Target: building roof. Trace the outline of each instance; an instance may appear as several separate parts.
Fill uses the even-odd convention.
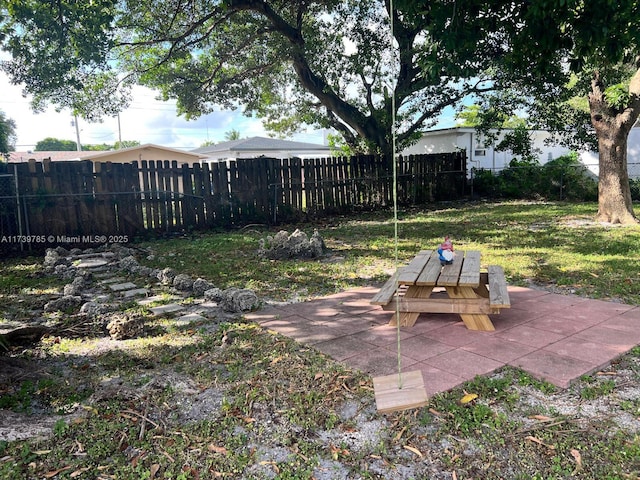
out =
[[[141,150],[148,150],[152,149],[165,151],[169,153],[192,156],[196,159],[201,159],[206,158],[206,156],[195,152],[166,147],[154,144],[145,144],[137,146],[116,150],[85,152],[84,159],[99,159],[104,160],[104,158],[115,154],[119,155],[123,153],[134,152]]]
[[[223,142],[217,144],[198,148],[191,151],[204,154],[209,154],[221,152],[245,152],[294,151],[300,152],[307,151],[330,151],[330,147],[324,145],[263,137],[252,137],[248,138]]]
[[[10,152],[9,157],[9,162],[28,162],[31,158],[37,161],[41,161],[45,159],[51,159],[51,161],[68,161],[91,160],[98,159],[103,161],[107,161],[109,156],[118,155],[129,152],[133,153],[142,150],[148,150],[152,149],[164,151],[170,153],[190,156],[197,160],[207,158],[206,156],[195,152],[171,148],[153,144],[146,144],[117,150],[101,151],[46,151]]]
[[[30,159],[34,159],[39,162],[45,159],[51,159],[51,161],[62,161],[81,160],[85,154],[93,152],[67,151],[22,151],[18,152],[9,152],[9,163],[15,163],[28,162]]]

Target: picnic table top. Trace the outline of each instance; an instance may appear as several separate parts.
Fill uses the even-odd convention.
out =
[[[398,274],[398,284],[403,285],[430,286],[460,286],[477,288],[480,284],[480,251],[473,250],[465,251],[456,251],[452,263],[442,266],[437,251],[433,250],[422,250],[413,258],[407,266],[399,269]]]

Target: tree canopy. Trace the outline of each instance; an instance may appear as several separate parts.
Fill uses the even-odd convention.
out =
[[[481,105],[477,104],[472,104],[464,108],[455,114],[456,124],[461,127],[475,127],[504,128],[514,128],[527,125],[526,119],[514,115],[508,116],[502,112],[493,108],[483,109]]]
[[[455,15],[451,15],[445,29],[432,31],[433,38],[441,41],[443,48],[466,52],[475,45],[485,48],[482,41],[494,39],[496,58],[505,75],[511,75],[512,83],[482,99],[485,109],[512,113],[518,109],[527,109],[529,124],[550,130],[576,145],[584,146],[597,144],[599,155],[599,219],[612,222],[635,223],[628,178],[626,151],[629,131],[640,115],[640,3],[636,0],[565,0],[561,1],[535,0],[517,3],[495,1],[469,0],[455,4]],[[432,2],[411,2],[411,8],[420,14],[431,11]]]
[[[77,142],[70,140],[59,139],[51,137],[44,138],[46,139],[38,141],[35,147],[35,151],[77,151]],[[83,144],[81,147],[83,151],[108,151],[134,147],[140,145],[140,141],[130,140],[123,140],[122,142],[117,141],[113,144],[101,143],[103,144]]]
[[[226,141],[240,140],[241,138],[241,132],[235,129],[231,129],[233,130],[226,131],[224,135],[225,142]]]
[[[116,141],[114,145],[108,149],[113,149],[117,150],[122,149],[135,147],[141,145],[140,141],[134,140],[124,140],[120,141]]]
[[[459,51],[441,48],[441,41],[432,38],[433,21],[442,22],[450,13],[450,2],[436,2],[426,14],[400,9],[391,12],[388,1],[353,0],[283,1],[232,0],[191,2],[98,0],[93,2],[31,0],[26,2],[8,0],[2,31],[5,36],[2,46],[13,56],[3,67],[17,83],[24,83],[26,92],[71,108],[91,119],[126,104],[126,83],[136,82],[154,88],[166,99],[176,98],[179,111],[190,119],[219,108],[242,108],[245,113],[260,116],[269,130],[289,134],[306,126],[337,129],[352,149],[390,153],[392,130],[396,132],[399,149],[417,139],[422,129],[434,125],[443,109],[460,103],[462,99],[499,87],[506,80],[494,66],[494,52],[476,48]],[[109,90],[113,95],[95,95],[97,88]]]
[[[35,147],[35,151],[73,151],[77,150],[77,145],[76,141],[59,139],[51,137],[48,137],[44,139],[37,142]]]
[[[15,149],[16,135],[16,124],[14,120],[7,117],[4,112],[0,111],[0,155],[5,156],[11,151]]]

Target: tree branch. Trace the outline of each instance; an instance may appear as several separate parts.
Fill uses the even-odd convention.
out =
[[[250,10],[261,14],[273,25],[274,29],[284,36],[293,47],[291,55],[292,64],[298,78],[303,87],[316,97],[324,106],[354,130],[366,138],[381,141],[380,135],[385,136],[371,115],[367,117],[355,107],[338,96],[327,82],[310,67],[305,52],[305,42],[300,29],[292,27],[265,2],[257,0],[230,0],[229,8],[237,11]]]
[[[640,65],[630,80],[629,89],[630,99],[627,107],[621,115],[621,121],[626,127],[631,128],[638,118],[640,111]]]
[[[445,107],[453,105],[468,95],[476,93],[485,93],[493,90],[497,87],[490,87],[482,88],[477,86],[484,81],[480,80],[473,87],[461,91],[454,95],[447,97],[446,100],[439,102],[431,108],[423,112],[412,124],[407,130],[398,136],[398,142],[401,143],[405,141],[416,132],[427,118],[432,117],[441,112]]]

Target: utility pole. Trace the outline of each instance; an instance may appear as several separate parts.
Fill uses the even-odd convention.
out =
[[[77,151],[82,151],[82,147],[80,141],[80,132],[78,123],[78,119],[77,115],[74,115],[74,120],[73,124],[75,125],[77,141]]]
[[[117,116],[118,128],[118,132],[119,144],[118,149],[121,149],[122,147],[121,128],[120,119],[120,115],[118,112]]]

